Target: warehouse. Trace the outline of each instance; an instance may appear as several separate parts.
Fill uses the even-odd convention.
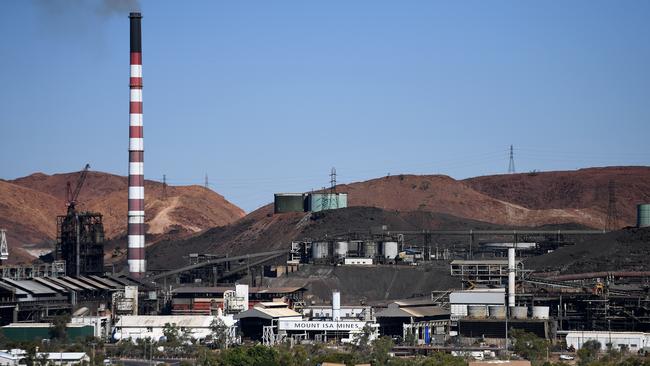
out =
[[[113,332],[113,339],[117,341],[129,339],[134,342],[140,339],[151,339],[157,341],[161,339],[164,335],[163,330],[166,325],[171,325],[176,327],[195,341],[202,341],[212,334],[211,325],[216,321],[220,321],[234,333],[235,321],[232,316],[186,315],[159,316],[151,315],[144,315],[142,316],[122,316],[115,325]]]
[[[299,321],[303,319],[301,314],[289,308],[287,304],[282,302],[261,302],[250,309],[235,315],[235,319],[239,320],[239,326],[243,337],[253,340],[262,340],[264,332],[264,327],[269,326],[273,326],[277,324],[279,320],[294,320]]]
[[[572,347],[577,350],[581,348],[586,341],[594,340],[599,342],[602,350],[604,351],[608,349],[608,343],[614,349],[621,350],[626,349],[632,352],[637,352],[642,349],[650,346],[650,333],[636,332],[620,332],[598,331],[568,331],[566,334],[566,341],[567,347]]]
[[[218,307],[224,310],[224,298],[229,294],[233,293],[239,297],[243,296],[247,297],[245,307],[239,311],[246,310],[258,303],[263,302],[271,302],[280,299],[291,306],[296,302],[302,301],[304,292],[307,290],[302,287],[278,287],[274,288],[258,287],[254,287],[250,288],[246,285],[238,285],[231,287],[183,287],[172,290],[172,312],[177,315],[186,314],[198,314],[209,315],[214,312]]]
[[[439,306],[430,298],[400,300],[388,304],[387,308],[379,312],[375,315],[379,328],[380,335],[397,336],[403,336],[404,325],[417,322],[437,320],[444,320],[448,321],[450,318],[450,312]]]
[[[1,327],[0,331],[2,335],[9,340],[16,342],[40,341],[44,339],[50,339],[53,326],[51,323],[11,323],[11,324]],[[66,337],[71,340],[81,339],[94,336],[94,327],[91,325],[70,323],[66,325]]]

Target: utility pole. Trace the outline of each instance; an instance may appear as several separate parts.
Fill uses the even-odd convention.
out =
[[[515,173],[514,153],[513,146],[514,145],[510,145],[509,160],[508,173],[511,174]]]

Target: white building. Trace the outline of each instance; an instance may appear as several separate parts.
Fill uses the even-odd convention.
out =
[[[627,348],[629,351],[636,352],[646,347],[650,347],[650,333],[636,332],[619,332],[597,331],[568,331],[566,334],[566,339],[567,347],[572,347],[576,349],[580,349],[584,343],[590,340],[595,340],[599,342],[603,351],[607,350],[607,344],[611,344],[612,348],[620,350],[622,348]]]
[[[90,358],[85,352],[45,352],[41,353],[36,353],[36,359],[42,359],[45,354],[48,360],[48,364],[52,365],[67,366],[79,365],[90,362]],[[21,349],[12,349],[10,350],[0,350],[0,365],[5,366],[24,365],[27,352]]]
[[[144,339],[148,338],[157,341],[164,337],[163,330],[167,324],[173,325],[193,339],[199,341],[204,340],[212,334],[211,325],[217,319],[223,320],[224,325],[234,330],[235,322],[233,316],[187,315],[157,316],[150,315],[144,315],[140,316],[122,316],[115,325],[112,337],[116,340],[130,339],[134,342],[138,339]]]

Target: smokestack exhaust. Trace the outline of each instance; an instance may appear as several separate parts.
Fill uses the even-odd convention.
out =
[[[130,97],[129,120],[129,172],[128,195],[128,263],[130,275],[135,278],[144,278],[146,270],[145,250],[144,199],[144,172],[143,168],[144,158],[143,133],[142,94],[142,59],[141,36],[141,23],[142,15],[138,12],[133,12],[129,14],[130,24]]]

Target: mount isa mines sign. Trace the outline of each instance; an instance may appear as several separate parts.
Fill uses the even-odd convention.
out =
[[[324,331],[328,330],[335,331],[351,331],[362,330],[366,323],[361,321],[341,321],[337,322],[331,321],[308,321],[286,320],[280,320],[278,326],[279,330],[303,330]]]

